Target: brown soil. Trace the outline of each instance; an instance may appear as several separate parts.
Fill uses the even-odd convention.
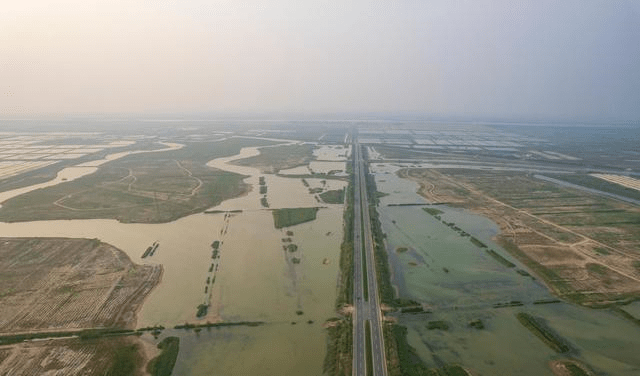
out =
[[[135,328],[136,314],[144,299],[160,280],[162,270],[160,266],[134,265],[126,254],[112,246],[96,240],[59,238],[0,238],[0,334],[32,333],[94,328]],[[124,357],[139,370],[136,374],[142,375],[145,361],[150,356],[143,349],[143,342],[137,337],[121,337],[84,340],[75,338],[29,341],[0,347],[0,375],[11,374],[43,374],[60,375],[81,374],[85,375],[102,374]]]
[[[55,376],[78,375],[106,375],[115,366],[114,359],[118,359],[122,362],[124,357],[132,363],[132,368],[138,371],[128,372],[127,375],[138,376],[146,375],[144,368],[146,361],[142,351],[143,341],[135,337],[118,337],[95,340],[63,339],[48,341],[25,342],[20,344],[0,347],[0,354],[5,354],[4,359],[0,356],[0,375],[40,375],[44,374]],[[111,372],[116,375],[123,373]],[[116,355],[120,351],[120,356]]]
[[[416,181],[420,187],[418,192],[428,200],[465,208],[490,218],[500,226],[501,232],[494,240],[533,270],[555,294],[584,305],[601,305],[640,297],[640,269],[632,267],[640,260],[640,238],[637,226],[628,225],[640,217],[640,208],[565,188],[560,188],[523,174],[470,171],[463,170],[405,169],[398,172],[399,176]]]
[[[45,331],[82,328],[107,327],[134,328],[136,320],[135,313],[145,297],[158,282],[161,275],[161,266],[134,265],[124,252],[97,240],[56,238],[0,238],[0,318],[0,333],[11,333],[29,331]]]

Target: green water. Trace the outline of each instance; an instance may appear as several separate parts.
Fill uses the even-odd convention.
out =
[[[593,310],[565,303],[549,304],[532,304],[536,301],[554,298],[540,282],[531,277],[518,274],[517,269],[528,270],[490,239],[500,231],[497,225],[488,219],[465,211],[444,206],[436,206],[444,212],[440,219],[455,224],[517,266],[512,268],[502,265],[485,251],[417,206],[386,206],[390,204],[426,202],[415,193],[418,187],[415,183],[399,178],[393,173],[397,168],[389,165],[379,165],[374,168],[378,190],[390,194],[381,199],[379,211],[383,229],[387,236],[387,247],[395,286],[400,297],[417,300],[430,309],[431,313],[401,316],[398,323],[408,327],[408,341],[427,365],[436,367],[447,363],[459,364],[483,375],[553,375],[548,363],[554,360],[571,358],[583,362],[596,372],[609,375],[640,375],[640,327],[609,310]],[[520,312],[526,312],[543,319],[547,326],[564,338],[573,349],[569,354],[557,354],[518,322],[515,315]],[[446,321],[449,330],[428,330],[428,322],[437,320]],[[522,302],[522,306],[494,308],[495,305],[512,301]],[[478,319],[483,322],[485,329],[476,329],[469,326],[470,321]],[[629,311],[637,312],[637,304],[628,306]],[[400,247],[409,248],[406,252],[395,252]]]

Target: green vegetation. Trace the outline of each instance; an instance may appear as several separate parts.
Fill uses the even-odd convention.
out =
[[[476,238],[472,236],[471,235],[470,240],[474,245],[475,245],[481,248],[487,248],[487,245],[482,242]]]
[[[435,208],[426,207],[422,209],[424,210],[424,211],[433,216],[444,214],[444,212],[440,210]]]
[[[259,188],[259,193],[264,195],[265,194],[267,193],[267,186],[265,185],[261,185]]]
[[[261,148],[259,155],[235,161],[233,163],[238,165],[255,167],[260,169],[266,173],[275,173],[283,169],[288,169],[307,164],[312,160],[313,145],[305,144],[297,144],[295,145],[287,145]]]
[[[114,350],[111,365],[104,375],[109,376],[118,376],[131,375],[135,373],[141,360],[141,357],[138,352],[139,350],[137,345],[133,344],[128,344],[124,346],[117,346]]]
[[[329,375],[342,376],[352,376],[352,354],[353,328],[351,320],[347,318],[334,318],[327,321],[326,325],[329,339],[327,343],[327,350],[323,364],[323,372]]]
[[[265,177],[264,176],[260,176],[259,179],[259,185],[263,186],[264,185],[266,184],[265,179]]]
[[[484,329],[485,327],[483,322],[479,319],[474,319],[469,322],[469,327],[471,327],[477,329]]]
[[[326,191],[322,193],[319,195],[323,202],[330,204],[342,204],[344,201],[344,189],[340,190],[332,190]]]
[[[588,373],[580,367],[577,365],[573,363],[565,363],[564,365],[569,372],[571,376],[589,376],[589,373]]]
[[[259,140],[229,139],[221,142],[200,142],[188,143],[183,149],[165,152],[132,155],[103,165],[94,173],[75,180],[27,193],[6,201],[0,209],[0,216],[5,221],[19,221],[69,219],[92,219],[97,218],[116,219],[122,222],[153,223],[169,222],[184,216],[200,212],[227,199],[235,197],[247,191],[249,187],[243,183],[244,176],[207,167],[206,163],[212,159],[237,154],[243,146],[270,144]]]
[[[397,248],[396,249],[396,253],[403,253],[408,251],[408,248],[406,247],[399,247]]]
[[[609,255],[610,253],[611,252],[607,249],[602,247],[595,247],[594,250],[597,253],[603,255]]]
[[[608,271],[607,267],[603,265],[594,263],[586,263],[586,268],[588,272],[600,275],[606,275]]]
[[[363,286],[362,284],[363,292],[363,297],[365,301],[368,301],[369,297],[368,273],[367,262],[367,257],[364,242],[362,242],[361,245],[361,253],[362,253],[361,257],[362,265],[361,263],[362,271],[362,276]],[[361,239],[364,239],[364,236],[361,236]]]
[[[428,376],[432,375],[437,376],[437,373],[433,373],[423,362],[416,352],[414,348],[409,345],[407,341],[407,328],[399,325],[385,325],[384,329],[385,333],[385,344],[387,348],[388,371],[390,376]],[[397,362],[392,361],[397,357]]]
[[[353,222],[354,218],[353,207],[353,176],[351,166],[353,161],[352,159],[346,164],[350,174],[349,184],[346,189],[346,204],[343,214],[343,222],[344,226],[343,239],[340,248],[339,272],[338,289],[336,299],[336,310],[340,310],[353,302],[354,257],[353,242]],[[353,329],[351,317],[329,319],[326,324],[328,333],[327,350],[322,370],[329,375],[352,376],[352,351]]]
[[[549,328],[540,320],[526,313],[522,312],[516,315],[517,318],[523,326],[524,326],[545,343],[549,347],[557,352],[562,353],[568,352],[571,349],[563,339]]]
[[[371,376],[374,374],[373,369],[372,348],[371,333],[370,322],[368,319],[365,323],[365,341],[366,363],[366,370],[367,375]]]
[[[173,370],[179,351],[179,337],[167,337],[160,342],[157,347],[162,350],[160,354],[149,362],[147,366],[147,371],[153,376],[170,376]]]
[[[274,225],[276,229],[293,226],[299,224],[315,220],[318,208],[287,208],[283,209],[276,209],[272,211],[274,220]]]
[[[517,266],[502,256],[492,249],[487,249],[486,252],[490,255],[497,261],[503,265],[509,268],[512,268]]]
[[[445,331],[449,329],[449,325],[445,321],[439,320],[435,320],[437,321],[429,321],[427,324],[427,329],[430,330],[443,330]]]
[[[298,250],[298,246],[295,244],[287,244],[289,245],[285,246],[287,251],[292,253],[297,251]]]
[[[266,196],[260,199],[261,205],[263,207],[268,208],[269,206]]]
[[[204,304],[200,304],[197,308],[197,312],[196,315],[198,318],[206,316],[208,311],[208,305]]]
[[[256,322],[248,321],[240,321],[238,322],[227,322],[209,323],[209,322],[201,324],[195,324],[187,323],[180,325],[175,325],[173,329],[183,329],[187,330],[201,328],[221,327],[234,326],[250,326],[250,327],[263,325],[265,323],[261,321],[254,321]]]
[[[353,276],[354,272],[353,227],[354,216],[353,203],[353,186],[351,180],[346,190],[347,193],[346,206],[343,213],[343,221],[344,225],[343,240],[340,247],[341,248],[339,265],[340,269],[338,294],[336,300],[336,310],[344,306],[352,303],[353,299]]]
[[[507,302],[497,303],[493,304],[493,308],[500,308],[511,307],[522,306],[525,304],[520,301],[514,300]]]

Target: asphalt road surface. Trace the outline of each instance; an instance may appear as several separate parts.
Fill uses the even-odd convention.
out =
[[[354,294],[355,303],[354,324],[354,337],[353,376],[370,375],[387,376],[385,351],[382,327],[382,314],[380,309],[374,260],[373,241],[371,234],[371,224],[369,216],[366,183],[363,165],[364,163],[359,145],[355,139],[353,146],[354,160]],[[367,372],[366,352],[365,327],[365,321],[370,321],[371,331],[371,347],[373,370]],[[363,268],[366,267],[368,294],[368,300],[365,300],[363,276],[364,278]],[[364,246],[366,257],[363,261],[362,252]]]

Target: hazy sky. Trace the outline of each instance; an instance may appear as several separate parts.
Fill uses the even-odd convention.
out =
[[[338,1],[144,0],[23,0],[5,2],[0,13],[0,113],[9,114],[206,111],[217,112],[252,112],[259,111],[306,112],[407,111],[441,115],[452,114],[471,115],[589,117],[640,120],[640,1],[537,0],[527,1],[392,1]]]

